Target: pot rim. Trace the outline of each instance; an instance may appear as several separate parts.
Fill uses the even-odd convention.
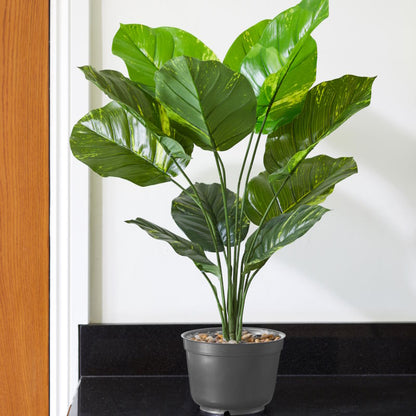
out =
[[[263,345],[272,344],[276,342],[282,342],[286,335],[286,334],[280,331],[268,328],[258,327],[244,326],[243,330],[259,334],[270,333],[277,335],[280,337],[278,340],[273,340],[266,343],[223,343],[219,344],[215,343],[209,344],[223,347],[229,346],[233,346],[237,345],[241,347],[243,345]],[[208,332],[213,332],[222,331],[222,327],[208,327],[206,328],[199,328],[191,330],[186,331],[181,334],[181,338],[184,340],[201,345],[202,344],[206,344],[189,338],[193,334]]]

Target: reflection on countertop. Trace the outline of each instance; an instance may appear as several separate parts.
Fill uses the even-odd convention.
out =
[[[274,397],[263,414],[267,416],[332,416],[336,415],[373,416],[416,416],[416,376],[407,375],[369,376],[359,376],[279,376]],[[201,416],[198,407],[192,400],[189,391],[187,376],[154,376],[131,377],[83,377],[76,397],[73,403],[69,416]]]
[[[252,325],[280,330],[287,334],[281,357],[275,396],[264,412],[264,416],[416,416],[416,323],[307,324],[273,324],[269,323]],[[203,327],[211,327],[213,324],[123,325],[80,325],[80,384],[68,416],[201,416],[198,406],[192,401],[189,390],[185,354],[180,336],[181,332]],[[255,373],[246,377],[256,377]]]

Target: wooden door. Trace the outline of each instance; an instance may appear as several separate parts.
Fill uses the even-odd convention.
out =
[[[48,347],[49,325],[49,125],[49,51],[48,47],[49,29],[49,0],[0,0],[0,311],[0,416],[45,416],[49,414],[49,366]]]

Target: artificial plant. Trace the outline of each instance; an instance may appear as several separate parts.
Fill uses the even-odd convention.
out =
[[[112,52],[124,60],[130,79],[113,70],[98,71],[88,65],[81,68],[87,78],[105,93],[112,101],[104,107],[91,111],[74,126],[70,140],[72,153],[99,175],[120,177],[143,187],[171,181],[182,191],[172,202],[171,215],[187,239],[141,218],[126,221],[137,225],[154,238],[165,241],[180,255],[191,259],[210,285],[216,300],[221,318],[224,338],[241,340],[244,307],[248,290],[254,278],[270,257],[279,249],[305,234],[328,211],[320,204],[332,192],[336,183],[357,172],[356,162],[350,157],[334,158],[324,155],[306,157],[319,142],[356,112],[369,105],[373,78],[348,75],[313,86],[316,76],[317,46],[310,33],[328,16],[328,0],[304,0],[270,20],[263,20],[243,32],[230,47],[223,62],[202,42],[185,31],[170,27],[151,28],[140,24],[121,25],[114,38]],[[194,183],[185,172],[195,145],[211,153],[218,173],[219,183]],[[230,149],[245,138],[247,144],[235,192],[227,188],[227,173],[220,153]],[[263,135],[267,135],[264,156],[264,171],[252,176],[253,164]],[[215,261],[208,258],[206,252],[215,252]],[[251,226],[253,231],[242,247]]]

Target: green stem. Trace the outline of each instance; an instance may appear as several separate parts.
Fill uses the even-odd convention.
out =
[[[280,214],[283,214],[283,210],[279,200],[278,195],[274,190],[273,186],[271,184],[271,188],[274,196],[274,200],[277,204]],[[279,192],[280,194],[280,190],[279,188]],[[286,183],[286,182],[287,181],[283,182]]]
[[[255,271],[251,277],[250,276],[250,272],[248,273],[245,281],[244,292],[243,290],[242,298],[240,304],[238,319],[238,330],[237,330],[240,337],[241,338],[242,331],[243,325],[243,318],[246,299],[248,293],[248,289],[257,273],[259,272],[260,268]]]
[[[279,208],[280,212],[283,213],[278,197],[281,191],[291,175],[288,175],[283,182],[276,193],[275,194],[273,190],[274,196],[268,205],[266,209],[254,234],[251,244],[247,253],[246,259],[249,259],[250,257],[255,244],[256,240],[261,228],[264,223],[269,212],[274,203],[277,201]],[[245,264],[244,262],[242,265],[242,269],[244,268]]]
[[[249,140],[243,161],[238,180],[237,188],[236,192],[235,213],[235,222],[234,231],[235,235],[234,250],[233,275],[233,286],[236,291],[237,289],[237,282],[239,274],[239,263],[241,243],[242,225],[242,219],[244,215],[243,211],[239,209],[239,203],[241,182],[243,177],[245,167],[248,157],[254,135],[254,129],[250,136]],[[236,300],[236,308],[239,309],[240,289],[238,292],[233,294]],[[239,228],[238,226],[240,219],[241,215],[241,225]],[[241,333],[239,338],[237,334],[237,340],[241,339]],[[239,279],[238,286],[241,284],[241,279]]]
[[[227,306],[228,318],[229,334],[230,338],[234,340],[235,338],[235,327],[234,304],[232,277],[231,250],[231,236],[228,211],[226,192],[226,175],[225,168],[220,156],[219,157],[218,151],[214,149],[214,155],[221,185],[221,190],[223,202],[226,231],[226,236],[227,240],[226,247],[226,253],[224,252],[225,257],[227,265],[228,284],[227,297]]]
[[[242,223],[246,197],[247,191],[247,186],[249,181],[252,168],[254,163],[258,148],[259,144],[265,125],[273,104],[274,100],[283,81],[285,77],[283,77],[279,82],[274,93],[272,98],[269,103],[266,113],[259,131],[253,151],[248,170],[246,176],[244,187],[244,193],[242,199],[241,213],[240,220],[240,228],[242,228]],[[250,140],[248,148],[246,152],[244,163],[245,166],[247,155],[248,157],[248,151],[251,146],[251,144],[254,134],[253,130]],[[240,253],[241,245],[241,240],[238,243],[238,254]],[[239,184],[240,184],[242,178],[243,172],[243,168],[240,173]]]
[[[226,302],[222,268],[221,261],[217,244],[215,228],[213,224],[211,219],[205,209],[196,188],[193,183],[190,179],[177,161],[175,157],[171,156],[172,159],[184,177],[187,181],[194,192],[195,196],[186,189],[175,180],[171,177],[172,182],[185,192],[189,196],[190,196],[201,210],[203,214],[209,230],[211,235],[215,250],[217,260],[217,264],[219,268],[220,274],[220,284],[223,306],[224,315],[221,315],[224,336],[227,340],[229,336],[228,319],[226,307]]]
[[[190,185],[193,190],[196,197],[176,181],[172,178],[172,182],[178,186],[190,197],[191,197],[200,209],[203,214],[210,232],[213,243],[216,253],[218,266],[220,270],[220,274],[222,275],[222,268],[216,238],[215,232],[215,228],[213,224],[211,219],[203,206],[202,201],[198,193],[196,188],[192,182],[178,164],[178,167]]]
[[[280,79],[275,91],[268,105],[267,110],[258,134],[249,166],[246,177],[244,188],[244,192],[242,200],[240,222],[240,228],[242,228],[242,223],[244,216],[244,210],[247,191],[247,187],[259,144],[266,122],[272,107],[273,103],[283,81],[287,74],[287,70],[283,77]],[[242,258],[240,270],[240,278],[238,294],[239,324],[239,331],[241,334],[242,326],[242,320],[246,296],[246,291],[243,290],[245,277],[243,260]],[[254,130],[251,136],[245,157],[239,179],[238,190],[239,191],[240,184],[248,153],[254,134]],[[235,254],[235,260],[239,258],[241,247],[241,239],[235,243],[237,247]],[[253,274],[253,278],[257,274],[258,270]],[[281,208],[276,195],[276,199],[278,202],[280,210]],[[267,211],[270,210],[271,206]]]
[[[282,84],[288,72],[288,70],[287,69],[285,73],[279,81],[277,85],[273,95],[268,105],[265,116],[259,131],[258,135],[249,167],[246,178],[245,185],[245,194],[247,190],[247,186],[250,176],[250,175],[257,151],[260,139],[264,129],[266,122],[271,110],[273,103]],[[296,57],[299,52],[300,51],[298,51],[295,57]],[[243,198],[243,204],[245,199],[246,198]]]
[[[241,268],[242,272],[240,279],[241,284],[239,288],[240,305],[239,310],[239,324],[240,332],[242,329],[242,323],[246,298],[248,290],[254,278],[261,268],[261,267],[254,271],[253,275],[250,278],[250,272],[244,275],[244,268],[245,264],[242,262]],[[274,192],[275,197],[271,201],[262,217],[258,227],[254,235],[253,241],[248,250],[246,259],[250,257],[253,247],[261,226],[262,226],[271,208],[276,200],[278,201],[279,208],[282,213],[282,209],[278,200],[278,196],[289,178],[289,175],[282,184],[279,189],[275,194]]]
[[[257,273],[259,272],[261,268],[258,268],[249,279],[247,279],[245,288],[244,291],[245,293],[244,300],[248,292],[248,290]]]
[[[237,322],[238,320],[237,335],[238,339],[241,339],[242,331],[242,321],[244,305],[242,288],[244,283],[244,275],[242,274],[240,275],[239,288],[239,298],[238,311]]]
[[[208,276],[205,272],[201,271],[201,272],[209,284],[214,294],[217,304],[223,325],[223,332],[224,330],[224,316],[223,312],[224,312],[223,308],[219,300],[218,295],[217,289]]]

